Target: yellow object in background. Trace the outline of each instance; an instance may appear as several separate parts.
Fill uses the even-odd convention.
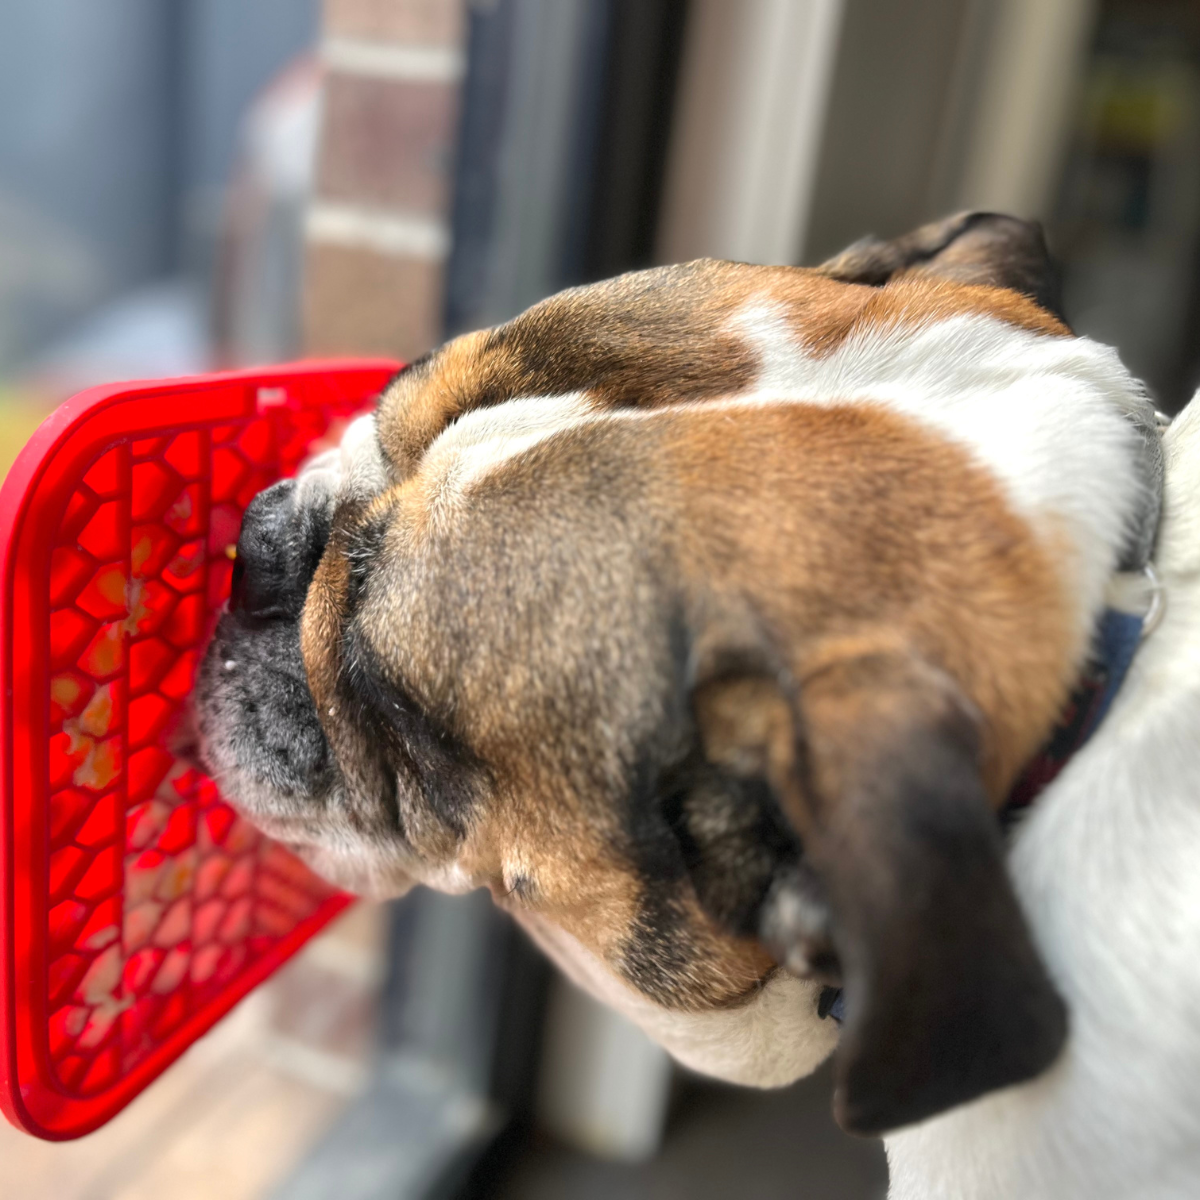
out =
[[[46,398],[28,390],[11,389],[0,384],[0,481],[4,478],[20,450],[51,409],[51,404]]]

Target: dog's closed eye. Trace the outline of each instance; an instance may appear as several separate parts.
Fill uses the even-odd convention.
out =
[[[771,791],[761,776],[741,775],[695,756],[668,776],[661,800],[664,814],[679,843],[692,884],[704,909],[727,929],[742,936],[758,935],[761,910],[776,880],[799,864],[802,848],[795,833],[784,818]]]

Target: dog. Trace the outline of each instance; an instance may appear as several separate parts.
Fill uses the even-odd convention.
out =
[[[418,883],[455,893],[486,886],[572,979],[629,1016],[689,1067],[744,1085],[782,1086],[834,1055],[834,1116],[850,1132],[885,1135],[893,1198],[1194,1197],[1200,1186],[1200,801],[1191,794],[1200,698],[1200,501],[1199,414],[1186,412],[1163,443],[1151,400],[1113,352],[1067,328],[1040,228],[1007,216],[960,214],[893,241],[866,240],[813,270],[705,261],[644,271],[557,294],[501,327],[461,336],[403,370],[340,444],[251,503],[238,542],[232,595],[199,672],[195,703],[201,760],[243,812],[335,884],[392,897]],[[1096,656],[1097,629],[1154,556],[1167,596],[1166,616],[1141,647],[1098,730],[1026,810],[1000,820]]]

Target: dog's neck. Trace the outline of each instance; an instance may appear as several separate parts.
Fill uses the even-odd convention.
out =
[[[1018,777],[1000,813],[1006,827],[1014,823],[1056,777],[1099,727],[1126,677],[1140,643],[1155,627],[1163,604],[1162,589],[1148,562],[1134,579],[1144,583],[1141,589],[1125,588],[1126,593],[1141,590],[1142,596],[1121,597],[1105,608],[1097,624],[1088,660],[1052,735]]]
[[[1157,625],[1164,601],[1161,584],[1151,564],[1161,519],[1164,475],[1161,433],[1170,420],[1155,410],[1152,424],[1136,413],[1129,414],[1142,436],[1141,472],[1144,480],[1144,503],[1120,557],[1120,570],[1110,583],[1106,605],[1097,622],[1088,659],[1056,727],[1043,747],[1019,775],[1001,811],[1002,820],[1007,828],[1028,808],[1097,730],[1126,677],[1140,643]]]
[[[1066,1195],[1105,1200],[1178,1200],[1195,1195],[1200,1171],[1200,1045],[1190,1000],[1200,992],[1200,872],[1200,819],[1196,799],[1200,705],[1200,407],[1194,399],[1163,438],[1167,460],[1164,517],[1153,558],[1169,599],[1158,631],[1142,641],[1136,662],[1099,731],[1013,831],[1008,863],[1022,903],[1071,1016],[1071,1033],[1062,1059],[1045,1078],[944,1114],[931,1123],[895,1132],[886,1138],[893,1197],[966,1200],[1048,1200]]]

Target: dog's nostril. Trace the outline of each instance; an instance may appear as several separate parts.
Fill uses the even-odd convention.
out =
[[[231,585],[231,609],[256,620],[297,619],[328,535],[328,518],[325,513],[312,511],[296,504],[296,488],[294,480],[284,480],[258,494],[245,511],[238,541]]]

